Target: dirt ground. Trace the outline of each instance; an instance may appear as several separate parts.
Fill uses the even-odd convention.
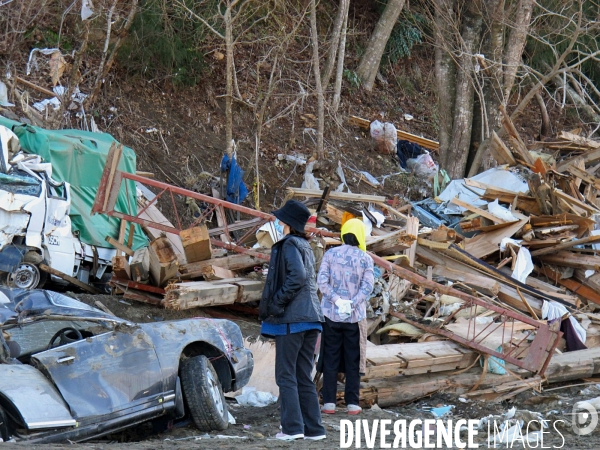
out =
[[[323,449],[340,448],[340,423],[341,419],[366,420],[372,427],[375,420],[397,420],[430,419],[435,418],[428,409],[445,405],[454,405],[454,409],[442,420],[479,419],[492,415],[501,423],[503,415],[515,406],[517,410],[517,418],[528,420],[529,415],[523,411],[539,412],[550,423],[550,433],[544,435],[543,446],[534,442],[528,447],[522,447],[518,441],[511,448],[543,448],[600,449],[600,427],[590,435],[581,437],[573,433],[570,426],[572,407],[575,402],[600,397],[600,384],[589,383],[575,386],[576,382],[563,385],[553,385],[542,393],[526,392],[508,401],[497,404],[461,400],[458,395],[439,393],[414,403],[383,410],[376,406],[369,410],[365,409],[360,416],[348,416],[342,408],[334,415],[323,415],[323,422],[327,430],[327,440],[315,442],[302,441],[284,442],[273,439],[279,429],[279,413],[277,404],[261,408],[240,406],[234,400],[228,399],[229,410],[237,422],[224,431],[207,433],[198,431],[190,420],[185,418],[175,423],[156,422],[144,424],[98,440],[81,444],[43,445],[27,446],[36,449],[57,449],[62,448],[104,450],[118,450],[127,448],[133,450],[217,448],[238,448],[242,446],[246,449],[292,448]],[[210,316],[211,310],[171,311],[107,295],[101,296],[68,293],[91,305],[97,301],[101,302],[118,316],[139,322],[162,320],[174,320],[187,317]],[[254,319],[241,317],[235,320],[240,326],[245,336],[258,336],[260,326]],[[488,446],[488,434],[486,426],[479,433],[475,441],[482,448],[493,448],[493,442]],[[498,444],[495,448],[507,448],[507,444]],[[356,448],[354,442],[350,448]],[[366,445],[363,439],[362,448]]]

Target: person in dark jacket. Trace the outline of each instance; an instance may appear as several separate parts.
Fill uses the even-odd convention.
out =
[[[316,387],[312,380],[311,375],[314,363],[314,351],[324,318],[317,294],[315,263],[313,252],[303,230],[311,212],[301,203],[290,199],[281,209],[272,212],[284,227],[284,238],[273,245],[266,282],[259,308],[259,317],[262,321],[261,334],[268,337],[274,337],[276,342],[276,352],[275,375],[279,390],[281,421],[281,431],[276,437],[282,440],[292,440],[299,439],[320,440],[326,437],[325,430],[321,422],[321,415]]]

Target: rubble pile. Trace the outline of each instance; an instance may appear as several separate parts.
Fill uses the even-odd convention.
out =
[[[468,398],[501,401],[530,389],[540,392],[549,383],[592,377],[600,370],[600,314],[595,312],[600,304],[600,256],[595,255],[600,241],[597,198],[600,182],[594,175],[600,167],[600,143],[562,131],[555,140],[526,147],[509,118],[504,117],[505,136],[493,135],[490,149],[499,166],[470,178],[452,181],[437,197],[401,205],[382,196],[290,187],[287,196],[302,199],[315,215],[306,231],[313,235],[311,242],[317,256],[331,246],[340,245],[339,232],[342,223],[357,216],[368,228],[367,248],[377,265],[375,289],[368,304],[366,370],[361,391],[362,404],[386,406],[411,401],[441,390],[460,393]],[[176,309],[217,306],[256,315],[268,265],[270,246],[281,237],[270,215],[221,200],[216,189],[213,197],[179,189],[178,194],[207,203],[197,210],[195,226],[178,233],[157,207],[157,196],[141,186],[146,179],[118,173],[138,183],[138,218],[152,242],[143,255],[140,249],[119,264],[116,259],[112,287],[127,298]],[[155,186],[167,190],[176,188],[153,181]]]

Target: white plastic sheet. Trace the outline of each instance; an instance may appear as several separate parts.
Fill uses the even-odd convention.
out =
[[[529,190],[527,182],[511,171],[500,168],[492,168],[469,179],[489,185],[498,187],[503,189],[526,194]],[[480,195],[484,195],[484,190],[472,187],[467,188],[464,184],[464,179],[460,179],[451,181],[446,188],[438,197],[441,201],[448,202],[453,198],[457,197],[461,200],[479,207],[486,205],[487,201],[481,200]],[[465,209],[449,202],[444,211],[445,214],[462,214]]]
[[[236,400],[240,405],[245,406],[264,407],[277,402],[277,397],[272,394],[268,392],[264,392],[256,391],[256,388],[252,387],[244,387],[241,394],[235,397]]]
[[[511,277],[523,283],[526,283],[526,280],[533,270],[534,266],[532,260],[531,255],[528,249],[524,247],[520,247],[515,266]]]

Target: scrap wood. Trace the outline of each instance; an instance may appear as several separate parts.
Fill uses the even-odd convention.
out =
[[[381,196],[362,194],[357,194],[338,192],[333,191],[329,195],[329,199],[364,202],[379,202],[383,203],[385,201],[385,197]],[[319,198],[323,196],[323,191],[299,188],[292,188],[288,187],[287,190],[292,196],[319,197]]]
[[[505,228],[487,233],[484,233],[474,237],[465,239],[465,250],[475,257],[480,258],[487,256],[499,250],[500,243],[505,236],[512,236],[524,226],[529,220],[530,218],[514,212],[512,214],[520,220],[511,224]]]
[[[434,141],[429,139],[406,132],[397,129],[397,135],[398,139],[406,140],[420,145],[422,147],[432,150],[439,150],[439,142]],[[349,119],[349,123],[364,129],[369,129],[371,121],[355,116],[350,115]]]
[[[380,379],[373,379],[361,382],[360,398],[362,403],[376,403],[382,408],[393,406],[404,403],[412,402],[440,391],[457,393],[463,395],[482,379],[479,389],[483,390],[501,386],[507,383],[516,383],[515,376],[510,374],[500,375],[488,373],[483,373],[481,367],[474,367],[468,371],[456,374],[452,371],[424,374],[416,376],[398,376]],[[544,375],[548,384],[558,383],[592,377],[600,373],[600,347],[580,351],[554,355],[550,361]],[[511,371],[522,377],[526,383],[529,378],[538,384],[538,380],[525,370],[511,367]]]
[[[508,221],[498,217],[489,212],[490,211],[483,210],[460,199],[456,197],[451,199],[451,203],[455,204],[466,209],[484,217],[496,223],[505,223]]]
[[[586,204],[586,203],[567,194],[559,189],[554,189],[553,194],[559,199],[564,201],[564,202],[571,210],[577,214],[577,210],[579,209],[589,214],[599,214],[600,210],[594,206]]]
[[[97,289],[90,285],[82,282],[76,278],[68,275],[56,269],[52,268],[45,264],[39,264],[39,268],[44,271],[52,275],[56,276],[65,280],[77,286],[82,289],[87,291],[93,294],[101,294]]]
[[[451,332],[440,328],[434,328],[411,320],[404,314],[394,312],[389,314],[397,317],[406,322],[433,333],[442,335],[464,346],[478,350],[490,355],[498,357],[519,367],[527,368],[533,372],[542,374],[559,340],[561,333],[552,330],[545,324],[540,323],[525,315],[492,304],[466,293],[457,290],[453,288],[436,283],[391,263],[376,255],[370,254],[375,263],[389,272],[406,279],[424,288],[432,289],[442,294],[452,295],[461,299],[471,305],[479,305],[501,314],[507,321],[511,318],[534,326],[537,330],[535,337],[530,345],[536,350],[528,353],[524,360],[520,360],[491,348],[477,343],[473,340],[466,339]]]
[[[554,254],[544,255],[538,258],[548,264],[559,266],[569,267],[578,269],[593,270],[600,270],[600,256],[588,255],[566,251],[560,251]]]
[[[510,140],[513,145],[514,155],[516,156],[528,165],[533,166],[535,162],[529,152],[506,110],[504,105],[500,105],[500,111],[502,115],[502,124],[508,135]]]
[[[187,279],[202,276],[202,269],[208,266],[218,266],[233,271],[244,270],[252,268],[256,266],[260,266],[268,260],[259,257],[258,255],[270,256],[270,249],[261,248],[259,252],[254,252],[250,254],[240,253],[229,255],[225,257],[215,258],[179,266],[179,270],[183,279]]]
[[[135,283],[129,280],[122,280],[113,278],[110,283],[110,284],[123,292],[123,298],[134,300],[145,303],[151,304],[155,306],[162,306],[163,301],[162,296],[159,296],[147,289],[155,286],[147,286],[140,283]],[[145,286],[143,291],[140,287]],[[130,287],[129,283],[134,283]],[[160,289],[159,287],[154,289]]]
[[[164,307],[178,310],[219,305],[233,304],[237,301],[239,287],[233,284],[225,283],[214,283],[203,281],[198,282],[171,283],[165,290]]]
[[[593,289],[571,278],[567,278],[563,279],[559,273],[546,266],[544,267],[538,267],[533,269],[544,275],[554,282],[559,284],[565,287],[584,300],[589,300],[599,305],[600,305],[600,294]]]
[[[133,250],[117,240],[109,236],[105,237],[106,242],[107,242],[116,248],[120,251],[124,252],[125,254],[129,256],[133,256],[134,255],[134,251]],[[127,222],[122,221],[125,223]]]
[[[499,403],[515,396],[522,392],[532,389],[541,393],[541,385],[545,380],[537,374],[536,376],[524,380],[520,379],[497,385],[491,388],[473,391],[463,394],[463,397],[471,399],[475,399],[481,401],[489,401],[493,403]]]
[[[417,240],[416,233],[412,235],[405,230],[401,229],[367,241],[367,250],[375,253],[388,254],[394,253],[398,251],[410,248],[413,243]]]
[[[590,236],[586,238],[579,239],[575,239],[555,245],[532,251],[530,256],[540,256],[553,253],[556,253],[562,250],[568,249],[578,245],[582,245],[592,243],[600,240],[600,235],[596,235],[594,236]]]
[[[427,373],[461,369],[468,367],[477,357],[477,353],[452,342],[446,341],[377,345],[368,346],[366,352],[367,370],[363,379],[392,377],[401,374],[406,376]]]

